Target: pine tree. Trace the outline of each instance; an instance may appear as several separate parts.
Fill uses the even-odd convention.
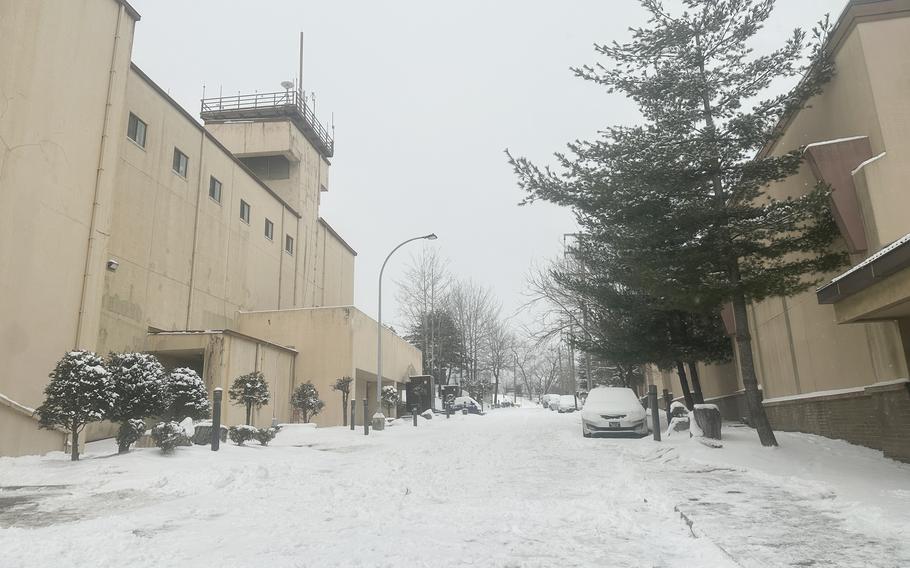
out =
[[[310,419],[320,413],[324,406],[324,402],[320,400],[318,391],[314,385],[309,381],[299,385],[295,389],[292,395],[291,402],[293,407],[299,411],[304,423],[309,423]]]
[[[180,422],[188,417],[194,420],[202,420],[209,417],[211,408],[204,382],[192,368],[176,368],[167,374],[165,381],[166,403],[165,418],[170,421]]]
[[[133,421],[163,414],[165,410],[167,399],[165,388],[165,370],[154,355],[143,353],[110,353],[107,364],[113,392],[117,395],[107,419],[121,423],[117,438],[119,453],[127,453],[130,445],[138,439],[135,435],[136,425]]]
[[[236,405],[245,406],[246,412],[246,424],[251,425],[252,412],[253,408],[259,409],[270,401],[270,394],[268,384],[265,380],[261,372],[255,371],[236,378],[229,390],[229,398]]]
[[[623,369],[652,363],[663,369],[675,367],[678,371],[687,408],[704,401],[697,373],[691,374],[692,386],[690,390],[685,366],[689,365],[694,371],[696,362],[715,363],[728,362],[732,356],[730,340],[725,334],[720,316],[717,312],[702,313],[682,311],[641,289],[634,267],[624,265],[620,259],[582,238],[581,245],[575,253],[588,269],[581,273],[558,265],[551,270],[552,281],[564,290],[563,296],[574,295],[576,303],[586,307],[585,333],[574,338],[575,346],[585,352],[594,353],[619,367],[621,375]]]
[[[845,261],[844,253],[830,249],[837,234],[828,206],[828,187],[820,186],[797,198],[775,199],[767,187],[797,172],[803,159],[800,147],[775,157],[761,151],[780,134],[778,123],[817,95],[835,70],[823,46],[828,27],[825,20],[811,39],[800,29],[779,49],[756,57],[748,45],[772,12],[774,0],[685,0],[682,14],[669,13],[659,0],[640,0],[650,15],[648,27],[633,30],[629,43],[596,46],[613,64],[575,69],[577,75],[633,99],[644,119],[640,126],[607,128],[601,140],[569,144],[571,155],[558,155],[564,175],[541,169],[523,159],[510,159],[530,200],[542,199],[572,207],[589,236],[609,245],[627,265],[635,266],[648,293],[687,311],[706,313],[732,302],[736,321],[736,340],[747,405],[763,445],[777,445],[763,408],[754,366],[746,308],[749,302],[799,293],[812,285],[818,274],[835,269]],[[769,96],[769,88],[797,75],[803,78],[787,93]]]
[[[112,392],[109,373],[104,365],[104,361],[95,353],[88,351],[72,351],[63,356],[49,375],[51,380],[45,389],[46,400],[36,411],[40,428],[51,429],[58,427],[68,430],[71,436],[71,458],[74,462],[79,459],[79,434],[88,423],[102,420],[110,411],[116,395]]]
[[[331,389],[342,394],[342,407],[343,425],[347,426],[348,405],[351,385],[354,380],[350,377],[343,377],[336,380]]]

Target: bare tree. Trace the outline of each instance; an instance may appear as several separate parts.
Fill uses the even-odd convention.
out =
[[[488,339],[492,328],[499,316],[501,309],[490,288],[481,286],[469,279],[455,282],[449,295],[449,305],[454,322],[460,338],[462,353],[460,369],[463,381],[473,382],[479,379],[479,372],[484,370],[485,352],[488,346]]]
[[[529,398],[534,394],[541,396],[549,393],[558,382],[560,373],[560,358],[557,345],[551,342],[540,342],[533,339],[514,344],[512,348],[513,362],[518,377],[523,384]]]
[[[448,345],[440,346],[439,329],[441,321],[446,315],[448,293],[453,279],[448,271],[448,261],[432,246],[424,245],[417,254],[412,256],[403,278],[397,282],[398,286],[397,298],[401,315],[408,340],[423,350],[424,368],[435,376],[441,374],[441,367],[436,355],[441,351],[454,351]]]
[[[496,320],[492,322],[487,339],[487,347],[486,351],[487,361],[487,367],[494,379],[494,394],[493,403],[498,404],[498,400],[500,380],[500,376],[504,368],[510,365],[512,361],[512,349],[514,338],[508,326],[508,322],[504,320]]]

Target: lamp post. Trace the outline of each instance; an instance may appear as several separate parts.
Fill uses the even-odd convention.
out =
[[[386,264],[394,253],[404,245],[413,241],[425,239],[428,240],[436,240],[438,236],[434,233],[408,239],[402,242],[393,249],[384,260],[379,274],[378,287],[378,307],[377,330],[377,382],[376,395],[377,409],[372,418],[372,425],[374,430],[383,430],[385,423],[385,417],[382,411],[382,304],[382,278]]]

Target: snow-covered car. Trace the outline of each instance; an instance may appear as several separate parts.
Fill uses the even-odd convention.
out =
[[[560,396],[557,402],[557,409],[558,413],[573,412],[577,410],[576,404],[576,400],[574,395],[564,395]]]
[[[549,409],[553,411],[558,411],[558,409],[559,399],[561,395],[555,394],[551,395],[550,394]]]
[[[590,437],[595,434],[635,434],[643,436],[650,432],[647,417],[647,413],[632,389],[616,387],[597,387],[590,392],[581,413],[583,437]]]
[[[460,411],[467,407],[468,413],[477,414],[481,414],[480,404],[470,396],[459,396],[454,399],[452,403],[452,411]]]
[[[549,408],[550,404],[559,397],[557,395],[549,394],[545,394],[540,397],[540,402],[543,408]]]

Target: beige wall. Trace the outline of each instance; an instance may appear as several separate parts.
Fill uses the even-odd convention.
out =
[[[910,208],[910,195],[904,189],[910,168],[910,134],[910,113],[906,113],[906,84],[910,83],[910,61],[893,54],[910,52],[910,16],[886,20],[861,21],[843,37],[835,56],[837,74],[821,95],[790,121],[784,134],[773,149],[773,153],[783,153],[807,144],[858,136],[868,136],[874,156],[887,151],[887,156],[863,168],[856,184],[871,254],[878,247],[910,231],[906,213]],[[766,398],[866,385],[908,376],[908,372],[897,324],[892,322],[837,325],[833,306],[818,304],[813,288],[792,298],[773,298],[752,305],[750,315],[757,368]],[[771,188],[777,197],[798,196],[815,186],[816,180],[807,164],[799,174]],[[853,255],[854,263],[866,255]]]
[[[0,225],[0,393],[31,408],[40,404],[47,376],[58,357],[75,346],[95,348],[101,275],[103,271],[113,167],[123,125],[118,109],[122,108],[135,14],[113,0],[74,0],[70,2],[36,1],[0,3]],[[0,455],[11,455],[32,444],[37,452],[48,448],[48,434],[25,428],[19,442],[9,440],[9,433],[23,428],[22,417],[3,410],[0,414]],[[93,208],[96,195],[101,206]],[[80,326],[80,305],[84,308]],[[99,174],[99,163],[106,168]]]
[[[372,388],[366,393],[367,381],[375,381],[377,360],[376,341],[376,322],[352,306],[241,313],[239,319],[239,330],[244,333],[264,338],[281,345],[292,345],[298,352],[295,371],[297,384],[312,381],[326,405],[325,410],[313,421],[321,426],[340,425],[342,421],[341,396],[330,389],[336,379],[347,375],[357,379],[353,395],[358,401],[376,392]],[[385,328],[383,338],[383,379],[390,384],[406,382],[411,375],[421,374],[420,363],[422,359],[420,351]],[[362,416],[362,408],[358,406],[358,424]],[[370,412],[375,410],[371,399]]]
[[[703,396],[706,400],[729,395],[742,389],[742,385],[739,381],[735,363],[731,362],[726,364],[708,365],[701,363],[697,364]],[[682,399],[684,396],[677,371],[673,369],[662,370],[653,365],[647,365],[645,369],[645,385],[653,384],[657,386],[659,396],[662,396],[663,388],[669,390],[673,395],[674,399]],[[690,389],[693,388],[691,377],[688,377]],[[687,365],[687,377],[689,370]]]
[[[296,351],[255,338],[228,331],[223,332],[161,333],[149,335],[143,350],[155,353],[165,362],[173,361],[178,365],[183,357],[204,357],[204,363],[201,372],[211,401],[214,388],[223,388],[222,425],[237,425],[245,423],[245,407],[232,404],[228,396],[228,391],[236,378],[254,371],[260,371],[268,383],[271,396],[270,403],[253,412],[253,424],[259,427],[269,426],[274,418],[283,423],[291,420],[290,393],[295,385],[295,365]]]
[[[290,162],[289,180],[263,180],[269,187],[299,213],[301,220],[284,232],[293,236],[300,254],[292,270],[286,263],[281,307],[339,306],[353,304],[353,266],[355,253],[330,230],[318,215],[321,193],[328,190],[328,177],[329,163],[306,139],[289,119],[261,122],[208,123],[205,127],[238,157],[251,157],[282,155]],[[297,270],[297,277],[292,280],[287,276]]]

